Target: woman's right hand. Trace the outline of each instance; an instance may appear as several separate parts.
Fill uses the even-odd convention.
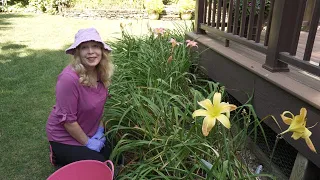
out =
[[[104,143],[101,141],[97,139],[91,138],[90,138],[86,144],[86,148],[87,147],[92,150],[99,152],[100,152],[100,150],[104,147]]]

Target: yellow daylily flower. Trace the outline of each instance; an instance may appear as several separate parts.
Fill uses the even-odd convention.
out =
[[[200,116],[205,116],[202,127],[202,132],[204,136],[208,136],[208,135],[211,130],[215,125],[217,119],[224,126],[229,129],[230,127],[230,123],[229,119],[230,115],[230,111],[236,110],[237,106],[225,102],[221,102],[221,93],[215,93],[213,97],[213,103],[208,99],[206,99],[200,102],[198,102],[199,105],[205,109],[199,109],[194,111],[192,115],[193,118]]]
[[[310,138],[311,134],[312,134],[310,130],[307,128],[306,127],[306,119],[307,111],[305,108],[301,108],[300,110],[300,114],[295,116],[289,111],[284,111],[281,115],[281,117],[285,124],[289,125],[289,128],[286,130],[280,133],[280,135],[282,135],[288,132],[293,132],[292,136],[291,137],[295,140],[299,140],[297,139],[301,138],[305,139],[306,143],[311,150],[316,153],[317,153],[315,148]],[[288,114],[292,117],[287,117],[286,115]]]

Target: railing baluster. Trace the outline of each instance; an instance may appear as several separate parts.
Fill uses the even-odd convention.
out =
[[[218,6],[217,19],[216,28],[219,29],[220,29],[220,27],[221,21],[220,23],[221,19],[221,4],[222,0],[218,0]]]
[[[314,45],[315,38],[317,31],[319,21],[320,13],[320,0],[316,0],[315,6],[314,7],[313,14],[310,26],[307,42],[304,55],[303,60],[308,61],[310,61],[311,56],[313,47]]]
[[[294,17],[296,22],[297,22],[294,28],[294,30],[292,38],[293,40],[290,46],[290,50],[288,51],[290,54],[291,55],[296,55],[297,48],[298,46],[299,40],[302,24],[305,11],[306,3],[308,1],[304,0],[301,0],[297,3],[299,3],[299,8],[296,13],[296,16]]]
[[[208,4],[207,0],[204,0],[204,8],[203,21],[204,24],[208,24],[207,21],[207,8]]]
[[[197,0],[196,2],[196,6],[195,11],[196,9],[195,16],[195,28],[194,26],[195,30],[194,29],[195,33],[200,34],[205,34],[205,30],[201,29],[201,23],[202,25],[204,18],[203,20],[204,12],[204,0]]]
[[[247,34],[247,39],[249,40],[253,39],[252,35],[253,33],[253,29],[255,18],[256,13],[255,12],[256,0],[253,0],[251,3],[251,5],[249,19]]]
[[[268,17],[268,21],[267,28],[265,36],[264,46],[268,46],[270,33],[271,26],[272,20],[272,16],[275,2],[274,4],[274,1],[276,0],[271,0],[270,3],[270,9],[271,7]]]
[[[216,20],[215,16],[216,18],[216,13],[217,5],[216,7],[217,3],[217,0],[214,0],[213,2],[213,6],[212,21],[212,25],[210,26],[215,27],[216,25],[215,20]]]
[[[264,21],[265,4],[265,0],[261,0],[260,9],[258,20],[258,26],[256,30],[256,33],[255,42],[258,43],[260,42],[260,38],[262,29],[262,24]]]
[[[233,2],[234,4],[233,0],[230,0],[229,3],[228,17],[227,28],[227,33],[231,33],[231,29],[232,30],[231,28],[233,19]],[[225,42],[225,47],[229,47],[229,41],[228,38]]]
[[[234,4],[233,0],[229,0],[229,4],[228,15],[227,30],[228,34],[229,33],[231,32],[231,28],[233,20],[233,2]]]
[[[242,10],[241,19],[241,24],[239,36],[241,37],[245,37],[244,36],[246,30],[245,28],[246,22],[246,16],[247,4],[247,0],[243,0]]]
[[[236,5],[234,10],[235,10],[234,22],[233,27],[233,34],[238,35],[238,26],[239,18],[239,14],[240,0],[236,0]]]
[[[208,7],[209,5],[208,14],[208,25],[211,25],[212,24],[211,20],[212,6],[212,0],[209,0]]]
[[[226,20],[225,22],[226,16],[227,2],[227,0],[223,0],[223,6],[222,21],[222,25],[221,30],[224,31],[225,31],[225,24]]]

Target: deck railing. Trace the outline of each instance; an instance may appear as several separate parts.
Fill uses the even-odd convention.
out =
[[[305,9],[307,0],[197,0],[196,5],[195,32],[200,34],[211,33],[226,38],[225,46],[229,47],[229,41],[235,41],[255,50],[266,54],[266,59],[263,67],[273,72],[285,71],[289,71],[288,64],[295,66],[310,73],[320,76],[320,67],[309,62],[310,60],[319,22],[320,12],[320,0],[315,0],[314,9],[303,58],[300,58],[296,56]],[[265,27],[265,31],[261,30]],[[264,36],[261,36],[262,31]]]

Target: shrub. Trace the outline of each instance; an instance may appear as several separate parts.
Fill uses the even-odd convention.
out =
[[[19,2],[20,3],[17,3],[13,5],[5,7],[0,7],[0,13],[1,11],[4,12],[23,12],[23,8],[24,8],[23,4]]]
[[[29,3],[29,5],[27,7],[28,11],[39,12],[43,12],[51,14],[56,14],[58,11],[58,6],[61,1],[62,0],[30,0]]]
[[[195,4],[196,4],[195,0],[179,0],[178,5],[180,14],[181,13],[190,13],[195,11]]]
[[[164,5],[162,1],[163,0],[145,0],[145,1],[144,5],[146,10],[149,14],[152,13],[158,13],[158,14],[162,13],[162,12],[164,9]]]
[[[163,3],[166,5],[173,4],[177,4],[179,0],[163,0]]]

